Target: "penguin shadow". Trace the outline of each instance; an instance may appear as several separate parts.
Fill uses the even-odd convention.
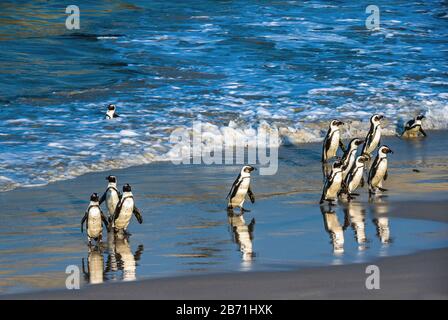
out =
[[[351,200],[343,203],[343,210],[345,218],[345,225],[350,226],[353,231],[355,240],[358,245],[358,251],[363,251],[367,249],[367,244],[368,242],[366,234],[366,210],[361,202]]]
[[[228,210],[228,221],[230,230],[232,234],[232,239],[238,246],[238,248],[241,253],[242,261],[245,267],[249,267],[252,261],[255,256],[253,249],[253,237],[255,222],[255,218],[252,218],[250,222],[246,223],[245,219],[243,214],[235,214],[232,210]]]
[[[376,235],[377,237],[383,245],[387,245],[392,243],[391,231],[390,230],[388,214],[389,212],[389,205],[387,201],[383,198],[378,198],[371,202],[372,217],[372,222],[375,226],[376,230]]]
[[[104,272],[104,262],[103,251],[100,246],[88,246],[88,254],[87,261],[82,257],[82,270],[84,277],[85,281],[90,284],[99,284],[103,283],[105,279]]]
[[[344,219],[344,223],[342,226],[336,213],[331,206],[327,205],[321,205],[320,208],[322,215],[324,223],[324,228],[330,237],[330,241],[333,247],[333,254],[340,257],[344,252],[344,231],[347,227],[347,221],[348,220]]]
[[[138,264],[137,262],[140,260],[144,250],[144,246],[140,244],[135,252],[133,252],[130,244],[129,237],[124,234],[112,232],[108,234],[108,254],[105,271],[110,275],[110,280],[115,280],[132,281],[137,279],[136,273]],[[121,271],[121,277],[118,279],[118,272]]]

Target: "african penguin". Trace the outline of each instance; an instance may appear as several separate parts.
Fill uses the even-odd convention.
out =
[[[323,145],[322,157],[321,161],[325,163],[332,158],[336,156],[337,151],[339,147],[345,152],[345,148],[341,140],[340,135],[340,131],[339,127],[345,124],[338,120],[331,120],[328,131],[324,140]]]
[[[98,195],[95,193],[93,193],[90,198],[90,202],[84,216],[81,221],[81,231],[83,234],[83,227],[85,221],[86,223],[87,235],[90,247],[93,238],[97,243],[101,241],[102,237],[102,224],[103,222],[107,228],[108,224],[107,220],[100,208],[99,203]]]
[[[114,176],[110,175],[105,179],[108,180],[108,185],[106,190],[101,197],[99,201],[100,206],[105,200],[108,211],[109,215],[109,217],[112,217],[115,211],[116,207],[119,202],[121,197],[121,193],[118,191],[117,186],[117,178]]]
[[[372,153],[377,147],[380,143],[381,137],[381,121],[384,117],[385,116],[374,114],[370,119],[370,128],[365,140],[365,142],[362,150],[362,154],[364,154],[370,157]]]
[[[107,108],[106,117],[106,119],[111,119],[119,117],[119,116],[116,112],[116,105],[112,104],[109,104]]]
[[[394,152],[388,147],[384,145],[379,148],[378,153],[370,169],[368,180],[369,190],[369,194],[375,194],[378,189],[383,192],[388,190],[383,188],[382,187],[383,181],[387,180],[388,174],[388,165],[387,154]]]
[[[342,158],[343,170],[343,179],[345,179],[355,162],[358,146],[365,142],[364,141],[357,138],[353,138],[350,142],[348,147]]]
[[[237,207],[240,208],[241,212],[248,212],[251,210],[244,209],[243,206],[247,194],[249,197],[251,202],[254,203],[255,199],[254,195],[250,187],[250,175],[252,171],[256,170],[255,168],[249,165],[247,165],[242,168],[240,173],[234,182],[226,198],[229,199],[228,204],[228,210],[231,210]]]
[[[364,187],[364,178],[363,176],[365,164],[368,160],[365,156],[358,156],[354,164],[348,173],[344,180],[344,191],[348,196],[349,199],[351,199],[353,195],[360,195],[353,192],[360,186]]]
[[[405,126],[404,130],[402,134],[402,137],[406,137],[410,138],[412,137],[416,137],[420,134],[421,134],[425,137],[427,136],[425,132],[422,127],[422,121],[425,117],[424,115],[420,115],[418,116],[412,120],[408,121]]]
[[[123,231],[125,235],[130,235],[127,231],[128,226],[131,219],[133,213],[138,221],[142,225],[143,221],[140,210],[136,207],[130,184],[125,184],[123,187],[123,194],[115,210],[113,217],[110,219],[113,224],[113,228],[115,232]]]
[[[321,204],[325,201],[329,201],[331,206],[335,200],[336,201],[341,189],[343,180],[342,177],[342,161],[338,161],[333,164],[332,170],[330,176],[327,177],[323,190],[320,202]]]

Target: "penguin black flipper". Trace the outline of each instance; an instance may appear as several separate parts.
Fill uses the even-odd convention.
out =
[[[99,204],[101,205],[106,199],[107,189],[103,194],[99,200]]]
[[[100,208],[100,212],[101,218],[106,228],[108,228],[108,221],[102,210]]]
[[[341,139],[339,142],[339,145],[341,149],[344,153],[347,151]]]
[[[114,213],[112,217],[111,216],[113,222],[114,221],[119,217],[119,216],[122,206],[123,201],[120,201],[117,205]]]
[[[136,218],[139,223],[140,224],[144,223],[143,222],[142,216],[140,210],[135,206],[134,205],[133,212]]]
[[[87,211],[86,211],[84,216],[81,221],[81,233],[83,233],[83,226],[88,217],[88,211],[90,209],[87,209]],[[86,229],[88,228],[88,224],[86,224]]]
[[[388,177],[388,170],[386,170],[385,175],[384,174],[383,180],[386,181]]]
[[[373,164],[372,164],[370,172],[369,171],[368,181],[369,187],[371,183],[373,178],[376,174],[377,169],[379,166],[379,162],[381,161],[378,155],[377,155],[375,159]]]
[[[419,132],[425,137],[428,135],[426,133],[420,125]]]
[[[231,188],[226,198],[226,199],[233,198],[235,196],[239,186],[240,182],[241,174],[239,174],[236,179],[233,183]]]
[[[255,201],[255,197],[250,187],[249,186],[247,193],[249,197],[251,202],[254,203]]]
[[[121,117],[116,113],[114,113],[113,116],[113,118]]]
[[[364,187],[365,183],[365,181],[364,176],[363,176],[360,181],[360,187]]]

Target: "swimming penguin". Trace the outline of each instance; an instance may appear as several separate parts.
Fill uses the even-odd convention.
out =
[[[84,216],[81,221],[81,231],[83,234],[83,225],[86,221],[86,226],[89,244],[90,247],[92,240],[93,238],[97,243],[101,241],[102,237],[102,224],[103,222],[107,228],[108,224],[107,220],[100,208],[99,203],[98,195],[95,193],[93,193],[90,198],[90,203],[86,211]]]
[[[402,134],[402,137],[408,137],[406,138],[416,137],[420,134],[422,134],[425,138],[427,135],[425,132],[422,127],[422,121],[425,117],[424,115],[420,115],[418,116],[412,120],[408,121],[405,126],[404,130]]]
[[[384,145],[379,148],[378,153],[370,169],[368,180],[369,190],[369,194],[375,194],[378,189],[383,192],[388,190],[383,188],[382,187],[383,181],[387,180],[388,176],[388,170],[387,172],[388,165],[387,154],[394,152],[388,147]]]
[[[364,141],[357,138],[353,138],[350,142],[348,147],[342,158],[343,170],[343,179],[345,179],[355,162],[358,146],[365,142]]]
[[[345,151],[345,147],[340,138],[340,131],[339,127],[345,124],[338,120],[332,120],[329,125],[329,129],[324,140],[323,146],[322,157],[322,162],[326,162],[332,158],[336,156],[337,151],[340,146],[343,151]]]
[[[112,104],[109,104],[107,108],[106,117],[106,119],[111,119],[119,117],[119,116],[116,112],[116,105]]]
[[[320,202],[321,204],[325,201],[329,201],[331,206],[335,200],[336,201],[341,189],[343,180],[342,177],[342,161],[338,161],[333,164],[332,170],[330,176],[327,177],[323,190]]]
[[[234,182],[226,198],[229,199],[228,204],[228,210],[231,210],[239,206],[241,212],[248,212],[251,210],[244,209],[243,206],[247,194],[249,197],[251,202],[254,203],[255,199],[254,195],[250,187],[250,173],[256,169],[249,165],[247,165],[242,168],[240,173]]]
[[[360,186],[364,187],[364,178],[363,176],[365,164],[368,160],[365,156],[357,156],[355,163],[350,170],[344,180],[344,193],[348,194],[349,201],[355,195],[360,195],[353,192]]]
[[[127,228],[131,219],[133,213],[140,224],[144,223],[142,217],[140,210],[136,207],[133,195],[131,191],[131,185],[127,184],[123,186],[123,194],[116,208],[113,216],[111,219],[111,227],[113,224],[113,228],[115,232],[124,231],[125,234],[129,235]]]
[[[117,186],[117,178],[114,176],[110,175],[105,179],[108,180],[108,185],[106,190],[101,197],[99,201],[100,206],[105,200],[108,211],[109,215],[109,217],[112,217],[115,211],[116,207],[119,202],[121,197],[121,193],[118,191]]]
[[[361,153],[367,155],[370,159],[370,157],[372,153],[377,147],[380,143],[381,137],[381,121],[384,117],[385,116],[374,114],[370,119],[370,128],[365,140],[365,142]]]

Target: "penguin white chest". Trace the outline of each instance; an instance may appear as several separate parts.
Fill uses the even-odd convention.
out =
[[[372,177],[372,185],[376,187],[377,186],[381,186],[383,179],[387,170],[387,158],[386,160],[385,158],[381,160],[379,164],[374,177]]]
[[[114,190],[113,189],[109,189],[107,192],[106,197],[106,205],[108,209],[109,214],[111,217],[114,213],[117,205],[119,201],[118,193]]]
[[[112,110],[108,110],[106,113],[106,118],[109,119],[113,119],[114,113],[114,111]]]
[[[326,193],[327,193],[326,196],[328,199],[336,199],[339,192],[341,188],[342,182],[342,172],[338,172],[334,177],[332,182],[329,186]]]
[[[356,155],[356,150],[352,150],[349,155],[347,160],[348,160],[346,164],[345,163],[345,168],[343,172],[343,178],[345,178],[349,172],[353,165],[355,161]]]
[[[245,200],[246,195],[250,185],[250,178],[244,178],[239,187],[235,195],[231,200],[231,205],[234,206],[242,206]]]
[[[102,230],[102,226],[101,213],[99,208],[97,207],[92,207],[94,208],[90,208],[89,212],[88,221],[88,236],[91,238],[96,238],[101,234]]]
[[[134,203],[133,199],[129,198],[125,199],[121,207],[118,218],[116,219],[114,224],[115,228],[122,229],[126,229],[131,219],[134,207]]]
[[[381,128],[379,125],[375,130],[372,141],[368,147],[368,149],[366,150],[368,153],[372,153],[375,150],[379,143],[381,138]]]
[[[327,158],[331,158],[335,156],[336,156],[337,151],[339,146],[340,137],[340,133],[339,131],[335,131],[330,138],[331,139],[329,148],[327,151]]]

